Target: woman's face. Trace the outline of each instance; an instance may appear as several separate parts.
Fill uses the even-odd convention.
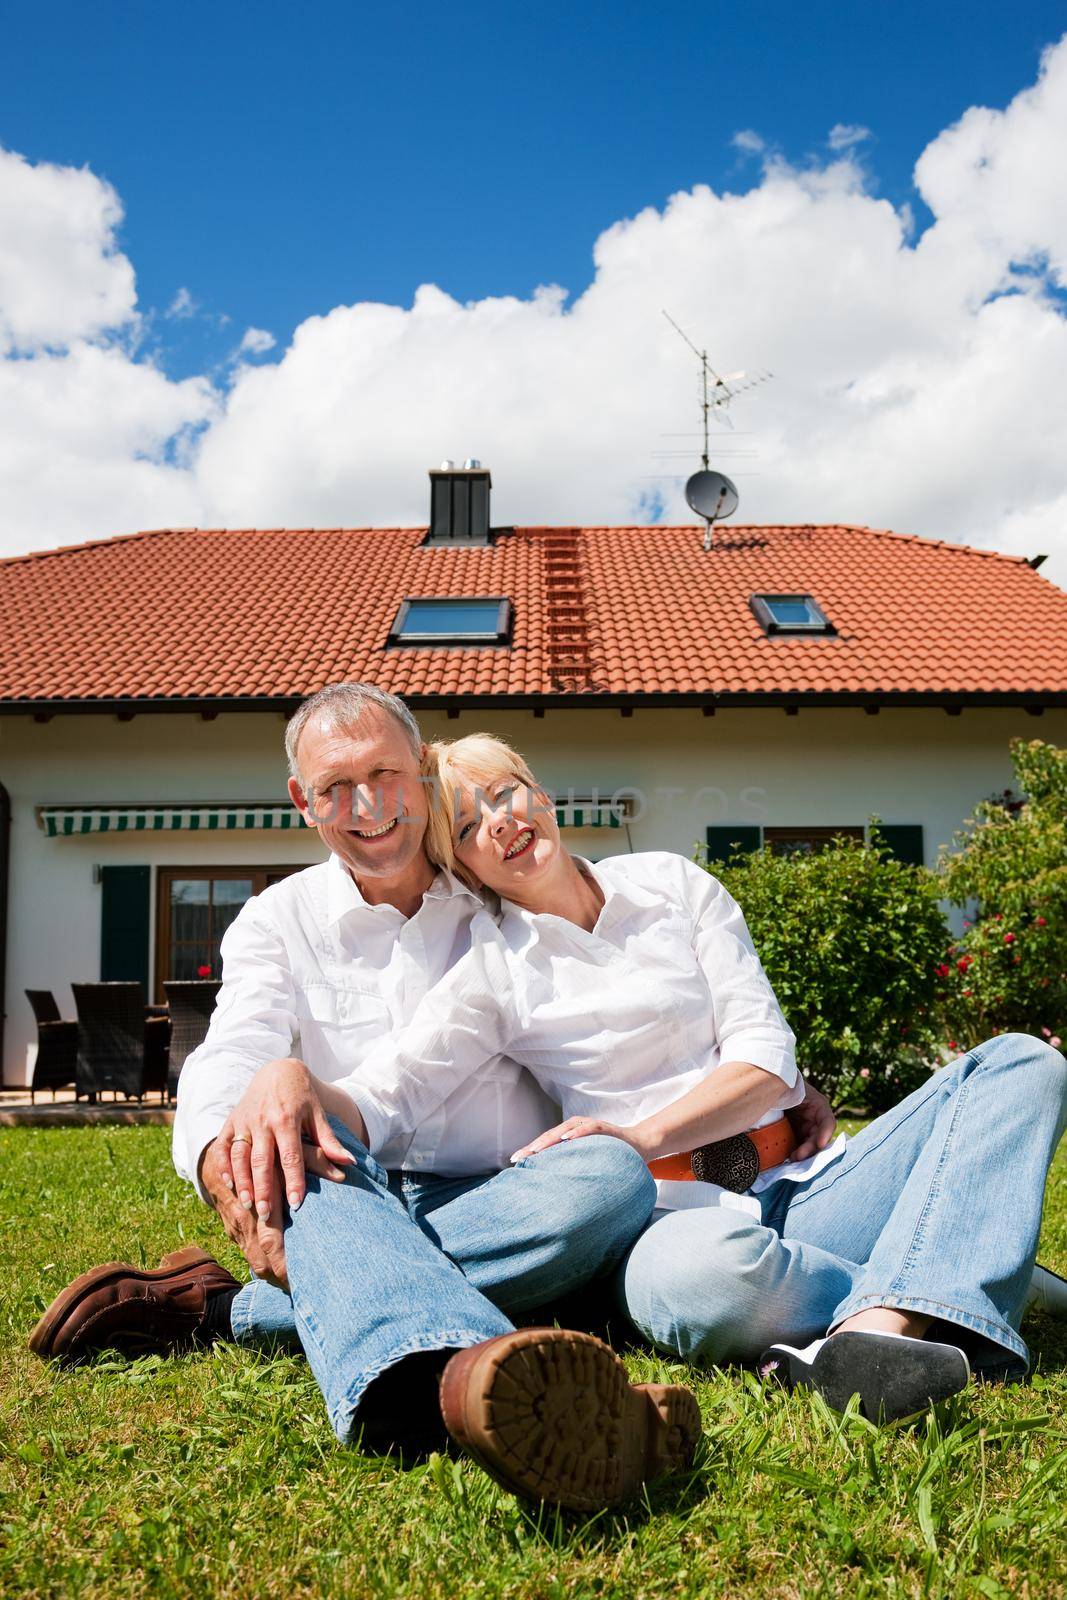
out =
[[[519,777],[503,777],[482,785],[467,780],[458,791],[452,828],[453,845],[458,862],[479,881],[503,897],[524,901],[526,888],[540,880],[559,859],[561,844],[554,808],[544,791],[532,788]]]

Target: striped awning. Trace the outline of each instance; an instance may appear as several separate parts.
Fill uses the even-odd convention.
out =
[[[303,826],[301,816],[288,802],[226,802],[179,804],[42,805],[36,808],[37,821],[47,837],[66,837],[105,833],[195,831],[297,830]],[[556,806],[556,820],[560,829],[622,827],[625,805],[611,801],[579,800]]]
[[[105,833],[142,832],[266,830],[297,830],[303,826],[301,817],[288,802],[227,802],[183,804],[44,806],[37,807],[38,824],[49,838]]]
[[[589,802],[578,802],[556,806],[556,821],[560,828],[606,827],[619,828],[623,825],[622,807],[610,802],[597,803]]]

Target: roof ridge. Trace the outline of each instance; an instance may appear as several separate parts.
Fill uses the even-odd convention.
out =
[[[52,547],[0,558],[0,566],[4,567],[26,562],[39,561],[58,556],[76,553],[102,546],[109,546],[140,540],[148,540],[185,533],[205,531],[190,527],[176,527],[151,530],[138,530],[130,533],[110,535],[69,544]]]
[[[961,542],[885,528],[876,528],[865,525],[842,524],[837,526],[852,528],[860,528],[878,537],[915,542],[926,545],[931,545],[984,557],[989,557],[1029,566],[1030,562],[1027,557],[984,547],[975,546],[965,542]]]

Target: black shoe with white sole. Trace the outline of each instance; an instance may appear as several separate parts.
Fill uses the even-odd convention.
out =
[[[843,1412],[853,1394],[859,1394],[861,1413],[873,1422],[890,1422],[919,1415],[930,1405],[962,1390],[971,1378],[967,1356],[955,1346],[867,1330],[838,1333],[799,1350],[783,1344],[772,1345],[759,1360],[759,1375],[791,1390],[800,1387],[816,1390],[833,1409]]]

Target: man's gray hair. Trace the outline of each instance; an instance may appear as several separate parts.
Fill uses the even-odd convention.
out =
[[[303,783],[297,762],[297,749],[301,735],[308,722],[313,719],[335,729],[346,729],[355,727],[368,707],[372,706],[392,717],[402,726],[417,760],[421,757],[422,735],[416,720],[411,711],[401,699],[372,684],[353,682],[343,682],[327,685],[303,701],[288,722],[285,733],[285,743],[290,773],[293,778]]]

